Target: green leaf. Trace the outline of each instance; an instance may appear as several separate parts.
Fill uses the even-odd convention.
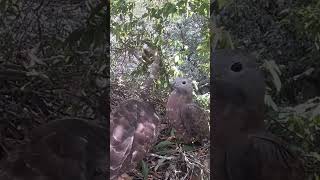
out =
[[[149,170],[147,163],[145,163],[142,159],[141,164],[141,166],[142,174],[145,180],[148,178]]]
[[[268,94],[265,95],[265,100],[264,100],[266,105],[270,107],[275,111],[278,111],[278,107],[274,101],[273,102],[272,96],[271,96]]]
[[[178,63],[180,60],[180,58],[178,54],[176,56],[175,54],[174,61],[176,63]]]
[[[278,93],[281,89],[282,84],[279,76],[281,75],[281,72],[278,66],[275,62],[276,61],[270,60],[272,61],[265,61],[264,66],[270,73],[272,77],[272,81]]]
[[[185,151],[192,151],[196,149],[194,146],[186,145],[185,145],[181,148]]]
[[[170,146],[174,145],[176,143],[170,142],[172,141],[168,141],[164,140],[166,141],[162,141],[155,146],[156,149],[160,149]]]

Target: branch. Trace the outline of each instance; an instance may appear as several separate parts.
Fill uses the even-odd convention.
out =
[[[159,77],[160,65],[161,61],[160,59],[159,52],[154,50],[145,48],[144,52],[150,59],[150,61],[153,61],[149,67],[149,76],[144,82],[143,90],[142,90],[141,94],[141,98],[147,101],[150,95],[153,84],[155,80]]]

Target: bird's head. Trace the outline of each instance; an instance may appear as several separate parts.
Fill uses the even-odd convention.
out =
[[[244,52],[237,50],[217,50],[213,55],[213,59],[211,69],[213,73],[213,85],[214,92],[213,96],[219,98],[225,102],[237,104],[243,106],[255,106],[264,104],[265,84],[263,76],[259,70],[258,66],[254,57]]]
[[[171,87],[173,91],[177,91],[181,93],[193,94],[192,93],[193,90],[192,85],[192,81],[186,78],[179,77],[177,78],[172,82],[171,83]]]
[[[254,131],[258,129],[263,128],[264,124],[263,118],[264,106],[264,102],[265,84],[263,76],[260,72],[255,58],[244,52],[236,50],[219,50],[214,53],[211,66],[211,70],[213,75],[211,84],[213,89],[213,93],[212,97],[213,101],[212,105],[214,110],[212,112],[215,116],[215,129],[216,143],[221,144],[226,144],[233,140],[237,141],[241,134],[244,132]]]

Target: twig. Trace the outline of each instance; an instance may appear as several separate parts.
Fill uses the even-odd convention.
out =
[[[177,158],[173,156],[167,157],[168,156],[163,156],[151,153],[148,155],[162,159],[171,160],[177,159]]]

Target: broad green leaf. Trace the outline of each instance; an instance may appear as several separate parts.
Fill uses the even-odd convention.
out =
[[[312,158],[313,157],[318,161],[320,161],[320,154],[317,152],[312,152],[309,154]]]
[[[156,149],[160,149],[170,146],[174,145],[176,143],[170,142],[172,141],[168,141],[164,140],[166,141],[162,141],[155,146]]]
[[[142,160],[141,163],[141,167],[142,173],[144,180],[148,179],[149,169],[147,163],[144,163],[146,162]]]

